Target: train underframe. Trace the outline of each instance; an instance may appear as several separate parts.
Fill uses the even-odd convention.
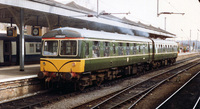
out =
[[[73,72],[67,73],[46,72],[42,72],[38,73],[38,77],[41,79],[45,80],[46,87],[50,88],[53,85],[48,85],[51,83],[61,83],[59,82],[67,83],[65,82],[69,83],[72,82],[74,85],[75,90],[77,89],[81,90],[85,90],[83,89],[88,86],[95,85],[100,86],[103,81],[107,81],[112,80],[119,78],[123,76],[135,75],[146,72],[147,71],[159,68],[159,67],[164,66],[170,65],[176,62],[176,58],[173,58],[169,59],[161,60],[157,61],[153,61],[149,63],[140,63],[126,66],[116,67],[108,69],[99,70],[90,72],[78,73]]]

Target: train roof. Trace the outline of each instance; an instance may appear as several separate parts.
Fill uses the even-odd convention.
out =
[[[178,44],[174,41],[168,40],[156,39],[151,39],[154,40],[155,44],[167,44],[176,45]]]
[[[136,41],[147,42],[151,42],[151,40],[149,38],[140,36],[135,36],[122,34],[106,32],[102,31],[98,31],[83,29],[74,28],[68,27],[64,27],[66,28],[61,28],[55,29],[51,31],[46,33],[47,34],[44,34],[43,38],[52,38],[61,35],[66,35],[62,37],[82,37],[90,39],[98,39],[111,40],[128,41]]]

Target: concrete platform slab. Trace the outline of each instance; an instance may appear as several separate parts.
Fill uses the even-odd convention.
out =
[[[36,78],[37,76],[37,74],[40,70],[40,66],[39,64],[35,64],[33,65],[25,65],[24,69],[25,67],[24,71],[19,71],[19,66],[15,66],[3,67],[0,68],[0,82],[4,82],[18,80],[25,79]]]

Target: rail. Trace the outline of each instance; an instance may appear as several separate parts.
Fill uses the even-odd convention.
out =
[[[199,75],[200,71],[197,73],[191,78],[182,86],[175,92],[163,102],[158,106],[155,108],[158,109],[162,106],[174,96],[181,90],[190,82],[198,75]]]
[[[191,68],[192,67],[196,66],[200,62],[193,64],[192,65],[188,64],[174,69],[172,70],[169,70],[160,74],[157,75],[149,79],[148,80],[141,83],[135,84],[137,85],[130,86],[126,88],[120,92],[111,97],[92,107],[92,109],[105,108],[114,108],[121,107],[121,105],[126,104],[127,101],[132,101],[136,99],[138,99],[138,100],[134,101],[136,102],[128,108],[131,108],[146,95],[149,93],[158,86],[166,81],[171,78],[181,73],[182,72],[186,71],[186,70]],[[181,68],[182,67],[184,68],[184,69],[179,71],[176,72],[178,73],[174,73],[174,70],[176,70]],[[142,95],[144,95],[143,96],[139,98],[139,99],[137,97]],[[163,77],[165,76],[165,79],[163,81]],[[186,69],[184,67],[188,66]],[[168,76],[170,74],[172,75]],[[165,74],[167,73],[167,75]],[[166,77],[167,76],[167,79]],[[140,89],[142,90],[139,90]],[[140,93],[137,93],[138,92]]]

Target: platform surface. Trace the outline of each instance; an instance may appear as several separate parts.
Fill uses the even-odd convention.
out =
[[[17,80],[26,79],[33,78],[37,77],[37,74],[40,70],[40,65],[38,64],[34,64],[32,65],[25,65],[24,67],[24,71],[19,71],[19,66],[13,66],[1,67],[0,70],[0,82],[4,82]]]
[[[199,52],[187,52],[184,53],[183,51],[182,53],[178,53],[178,56],[186,55],[195,54]],[[199,53],[199,54],[200,54],[200,53]]]

